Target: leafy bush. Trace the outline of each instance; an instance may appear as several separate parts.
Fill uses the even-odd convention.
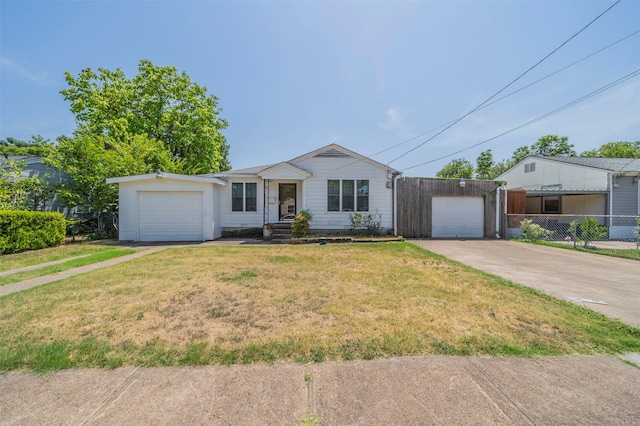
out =
[[[356,213],[354,214],[350,214],[351,225],[351,229],[352,233],[362,230],[371,235],[379,235],[381,228],[381,215],[378,213],[374,214],[370,213]]]
[[[534,241],[539,240],[548,240],[552,236],[554,232],[543,227],[535,223],[530,219],[526,219],[520,222],[520,228],[523,232],[523,238],[525,239]]]
[[[583,241],[586,248],[590,242],[604,238],[607,234],[607,228],[604,226],[598,225],[596,218],[585,217],[579,224],[576,220],[572,221],[568,229],[568,232],[573,235],[577,241]]]
[[[38,249],[59,245],[64,241],[66,225],[65,217],[60,213],[52,213],[21,211],[0,211],[0,254],[5,254]]]
[[[303,210],[296,215],[292,224],[291,228],[293,236],[298,238],[307,236],[309,234],[310,224],[313,217],[312,213],[307,210]]]

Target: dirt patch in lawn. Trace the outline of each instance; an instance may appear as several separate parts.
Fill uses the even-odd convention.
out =
[[[449,353],[538,354],[606,352],[640,347],[640,333],[594,313],[459,265],[406,243],[364,245],[201,247],[170,249],[143,258],[0,299],[0,345],[10,357],[24,345],[59,341],[82,347],[81,342],[103,342],[104,357],[116,359],[116,364],[173,364],[186,357],[190,363],[346,359],[395,355]],[[189,358],[195,344],[199,351],[197,357]],[[148,351],[162,352],[150,361]],[[626,336],[621,347],[619,332]],[[93,365],[91,360],[76,365]]]

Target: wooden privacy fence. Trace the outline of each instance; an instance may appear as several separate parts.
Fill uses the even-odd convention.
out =
[[[478,180],[465,180],[464,186],[460,186],[460,179],[441,179],[402,177],[397,180],[397,234],[407,238],[432,238],[432,200],[433,196],[462,197],[482,197],[484,201],[484,238],[496,238],[496,191],[499,185],[496,181]]]

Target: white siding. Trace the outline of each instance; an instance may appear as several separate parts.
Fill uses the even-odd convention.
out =
[[[263,223],[264,189],[264,185],[262,179],[256,178],[223,178],[229,183],[220,191],[221,226],[224,228],[253,228],[262,227]],[[232,211],[232,183],[240,183],[245,182],[257,183],[257,212],[252,212]]]
[[[539,158],[531,158],[518,164],[498,178],[507,182],[507,189],[541,190],[544,185],[562,185],[562,190],[606,190],[608,187],[608,175],[607,171],[595,169],[588,167],[560,162]],[[525,166],[535,162],[535,171],[531,172],[525,173]]]
[[[202,193],[202,221],[203,239],[211,240],[220,236],[219,224],[214,221],[214,211],[220,208],[214,204],[214,193],[219,190],[219,186],[208,182],[198,182],[167,178],[154,178],[146,180],[139,180],[119,183],[119,240],[137,241],[139,237],[139,218],[140,213],[138,195],[142,191],[151,191],[170,192],[175,191],[198,192]],[[189,208],[188,206],[180,206],[185,210]]]
[[[350,212],[328,212],[327,207],[327,181],[331,179],[340,180],[349,179],[353,180],[362,179],[369,180],[369,213],[380,214],[382,218],[382,227],[386,229],[392,228],[392,190],[386,186],[387,178],[387,171],[351,157],[312,157],[299,162],[295,165],[314,174],[306,182],[306,207],[313,215],[311,230],[329,229],[334,230],[347,230],[351,228]]]

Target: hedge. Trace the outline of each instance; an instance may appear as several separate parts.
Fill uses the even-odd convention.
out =
[[[59,245],[64,241],[66,226],[65,217],[60,213],[53,213],[26,211],[0,211],[0,254],[5,254],[14,253],[27,250],[32,250]]]

